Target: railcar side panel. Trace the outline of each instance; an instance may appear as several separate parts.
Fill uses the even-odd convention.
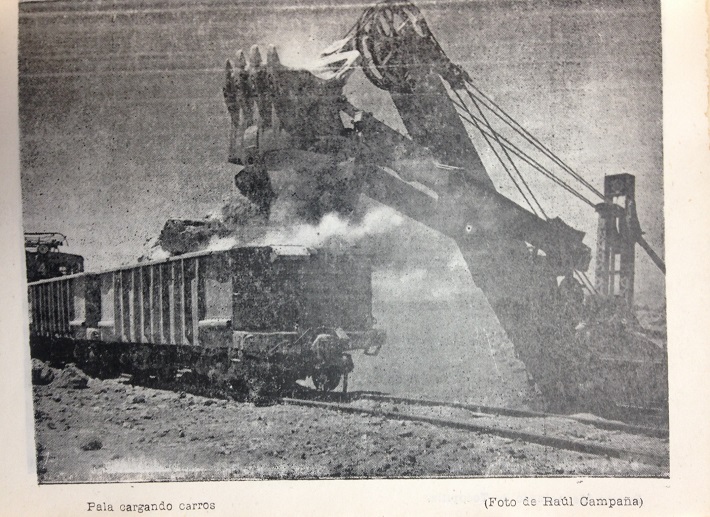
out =
[[[230,346],[232,342],[233,310],[233,281],[231,269],[233,262],[227,252],[201,257],[198,269],[197,294],[197,313],[198,341],[201,346],[211,348]]]
[[[296,327],[298,302],[294,279],[298,264],[310,258],[301,256],[291,257],[272,253],[268,248],[245,249],[235,250],[233,257],[234,263],[233,272],[233,329],[242,331],[265,332],[294,331]]]
[[[105,273],[99,275],[100,294],[100,320],[98,323],[98,336],[101,341],[114,341],[116,333],[116,306],[114,293],[116,292],[116,280],[113,273]]]
[[[96,331],[100,324],[101,306],[101,286],[99,276],[90,274],[73,277],[71,284],[67,285],[70,297],[67,306],[70,329],[69,336],[78,339],[96,339],[100,337]]]
[[[71,333],[71,323],[75,318],[75,295],[76,291],[75,284],[81,279],[74,276],[47,281],[43,281],[30,285],[28,289],[30,316],[30,334],[35,336],[50,337],[69,337]]]
[[[354,260],[345,256],[322,253],[311,261],[303,264],[298,276],[301,312],[300,319],[300,326],[317,327],[342,328],[346,330],[368,330],[372,326],[371,303],[371,276],[369,266],[365,260]]]
[[[101,302],[102,312],[101,325],[105,330],[100,338],[104,341],[117,341],[132,343],[177,345],[197,345],[198,310],[200,305],[199,299],[204,296],[199,287],[204,284],[199,279],[200,260],[199,256],[162,263],[145,265],[101,274]]]

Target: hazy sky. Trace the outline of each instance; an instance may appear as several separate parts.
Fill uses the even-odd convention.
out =
[[[232,188],[234,167],[226,162],[228,121],[221,94],[224,61],[239,48],[275,43],[285,63],[303,61],[346,33],[368,2],[327,3],[337,8],[323,8],[324,2],[249,2],[158,0],[137,2],[100,2],[64,1],[23,4],[20,9],[20,102],[24,222],[26,231],[60,231],[70,236],[70,251],[84,255],[93,270],[136,259],[145,241],[157,234],[168,217],[199,218],[220,205]],[[417,2],[449,58],[466,68],[477,84],[600,190],[604,174],[629,173],[637,176],[638,213],[648,241],[663,256],[663,209],[660,10],[658,2],[609,0],[601,1],[482,1]],[[586,243],[595,248],[596,213],[542,179],[530,181],[549,215],[558,215],[587,234]],[[430,234],[407,224],[405,240],[418,252],[409,265],[414,268],[440,263],[452,250],[436,243],[427,251]],[[637,299],[643,303],[658,303],[664,286],[662,276],[640,251],[637,263]],[[355,76],[350,91],[352,99],[384,120],[397,123],[385,95]],[[482,153],[501,192],[512,197],[516,194]]]

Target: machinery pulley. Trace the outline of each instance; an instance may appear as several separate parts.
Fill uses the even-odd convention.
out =
[[[411,90],[409,73],[413,55],[421,47],[423,42],[434,43],[433,36],[419,9],[409,2],[398,0],[386,0],[370,8],[363,14],[358,22],[355,40],[356,48],[362,57],[363,71],[371,82],[381,89],[406,93]]]

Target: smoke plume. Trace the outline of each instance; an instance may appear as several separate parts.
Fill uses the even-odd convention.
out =
[[[316,248],[329,247],[344,247],[359,244],[367,238],[385,234],[402,224],[403,217],[392,210],[384,207],[377,207],[365,213],[359,221],[355,219],[347,219],[334,212],[326,214],[317,225],[303,223],[288,227],[271,228],[259,241],[264,245],[299,245]]]

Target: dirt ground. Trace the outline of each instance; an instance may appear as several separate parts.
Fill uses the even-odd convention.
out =
[[[668,469],[555,449],[499,437],[441,428],[426,424],[360,414],[341,414],[319,409],[280,405],[262,406],[130,385],[120,380],[82,379],[81,372],[52,370],[54,380],[48,384],[34,386],[38,478],[41,483],[101,482],[108,481],[267,479],[281,478],[531,476],[668,476]]]

